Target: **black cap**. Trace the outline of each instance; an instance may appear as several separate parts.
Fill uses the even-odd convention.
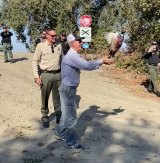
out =
[[[7,26],[3,26],[3,29],[7,29]]]
[[[159,44],[155,41],[154,41],[150,44],[153,45],[157,45]]]
[[[65,32],[61,32],[62,37],[63,36],[66,36],[66,33]]]
[[[73,33],[72,33],[75,38],[76,41],[82,42],[83,39],[85,39],[85,37],[80,37]]]

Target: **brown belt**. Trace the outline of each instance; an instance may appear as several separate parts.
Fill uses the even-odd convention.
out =
[[[54,73],[52,74],[60,73],[61,70],[59,68],[58,70],[54,70],[50,71],[46,70],[41,70],[41,73]]]

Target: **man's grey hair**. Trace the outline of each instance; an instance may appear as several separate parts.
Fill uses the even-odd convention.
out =
[[[73,42],[74,42],[74,40],[68,43],[71,48]]]

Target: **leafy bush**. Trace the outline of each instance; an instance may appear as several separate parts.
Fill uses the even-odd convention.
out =
[[[107,42],[104,37],[104,32],[106,32],[105,29],[101,29],[97,30],[97,32],[95,36],[93,38],[93,43],[96,50],[105,49],[107,46]]]
[[[125,56],[120,53],[116,55],[115,60],[116,67],[120,68],[124,68],[130,71],[133,71],[139,74],[143,73],[147,73],[148,71],[146,64],[146,61],[142,59],[141,58],[140,54],[136,53],[132,54],[134,55]]]

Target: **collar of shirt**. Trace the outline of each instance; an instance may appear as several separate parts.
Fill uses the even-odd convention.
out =
[[[44,43],[47,47],[48,45],[48,48],[52,50],[52,53],[54,53],[54,48],[58,45],[54,44],[49,44],[47,40],[46,39]]]
[[[44,44],[46,44],[47,46],[51,46],[50,45],[46,39],[44,42]]]
[[[81,55],[72,48],[70,48],[70,52],[73,53],[74,53],[80,56]]]
[[[47,40],[45,40],[44,43],[49,46],[51,47],[53,44],[53,47],[56,47],[57,46],[56,43],[52,44],[49,44]]]

